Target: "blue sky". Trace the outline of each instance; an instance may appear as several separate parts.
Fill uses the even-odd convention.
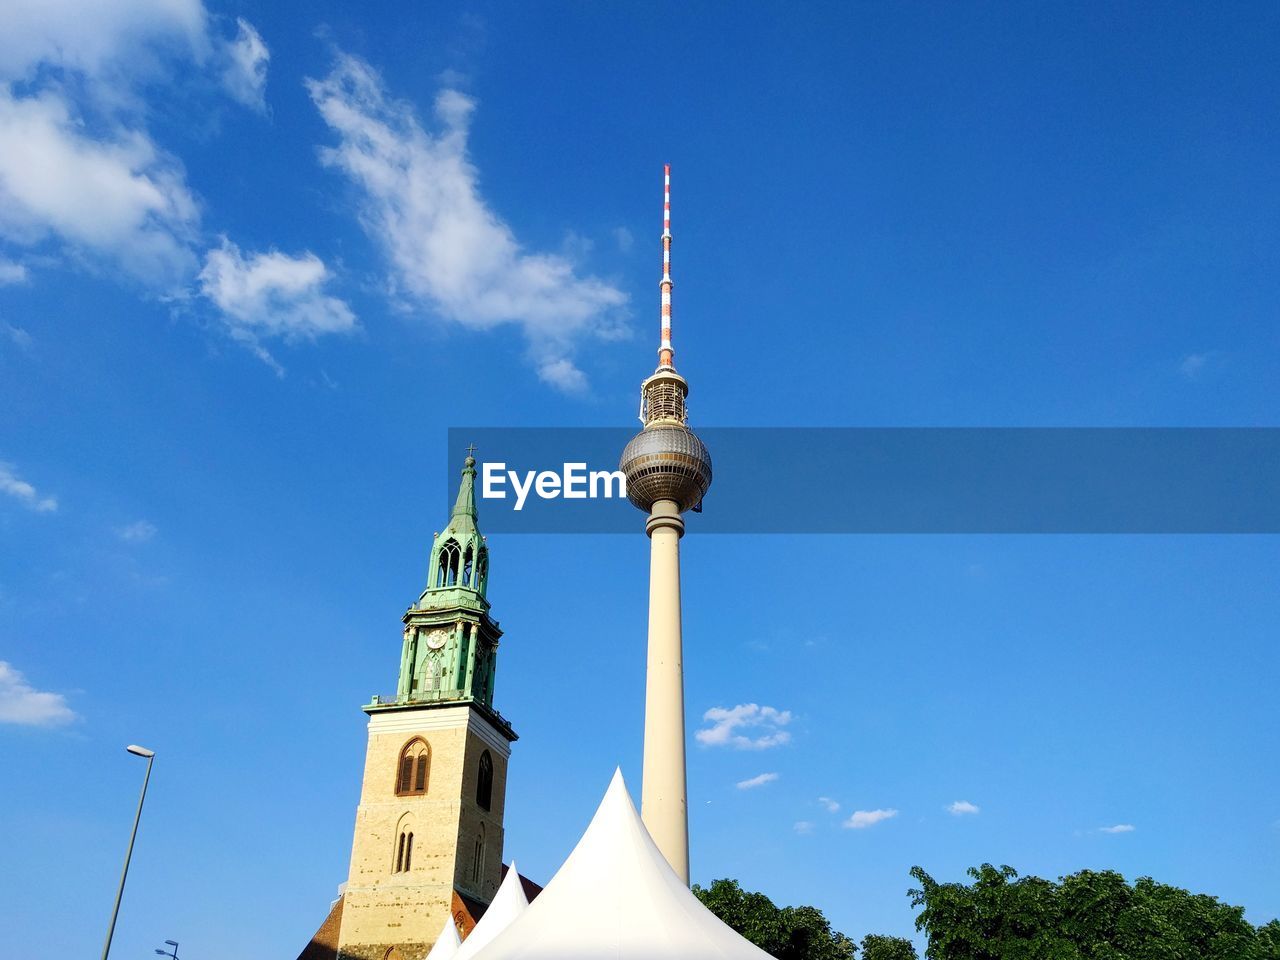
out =
[[[347,867],[369,695],[394,689],[402,610],[421,587],[431,534],[443,524],[445,432],[450,425],[625,425],[656,350],[660,164],[673,168],[675,342],[697,425],[1274,426],[1280,416],[1280,260],[1275,6],[886,6],[644,5],[135,3],[129,10],[63,1],[6,4],[0,19],[0,786],[5,940],[14,954],[89,955],[100,947],[142,769],[124,744],[153,746],[159,756],[113,954],[135,956],[176,938],[185,957],[292,957],[321,919]],[[1105,866],[1223,896],[1260,923],[1280,914],[1280,783],[1274,757],[1280,550],[1276,537],[698,537],[695,517],[683,548],[690,727],[722,730],[689,752],[693,874],[700,882],[728,874],[782,902],[815,903],[846,933],[911,933],[910,866],[950,879],[983,860],[1046,876]],[[512,761],[506,855],[545,881],[577,838],[617,763],[638,788],[647,546],[638,517],[635,536],[494,536],[490,595],[505,631],[496,702],[522,735]]]

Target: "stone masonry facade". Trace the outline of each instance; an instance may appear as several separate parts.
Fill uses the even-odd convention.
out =
[[[371,712],[367,755],[360,803],[357,811],[350,870],[344,896],[338,956],[342,960],[423,960],[455,906],[455,891],[486,904],[496,893],[502,871],[503,821],[509,743],[504,735],[473,705],[410,706]],[[396,796],[400,752],[416,737],[429,746],[430,760],[426,791],[423,795]],[[494,766],[490,809],[484,810],[476,800],[481,756],[487,751]],[[412,833],[412,853],[408,869],[396,870],[400,835]]]

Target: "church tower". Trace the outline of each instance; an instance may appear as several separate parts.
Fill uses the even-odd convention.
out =
[[[339,960],[422,960],[458,902],[486,905],[496,893],[502,875],[503,821],[507,764],[515,732],[493,706],[497,654],[501,632],[486,598],[489,569],[488,548],[478,529],[475,496],[475,459],[467,456],[453,513],[445,529],[434,537],[426,587],[405,614],[398,686],[394,697],[378,697],[362,708],[369,716],[367,754],[339,932]]]

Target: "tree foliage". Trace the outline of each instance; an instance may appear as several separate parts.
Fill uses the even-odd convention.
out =
[[[721,879],[713,881],[707,889],[695,884],[691,890],[706,907],[727,925],[778,960],[852,960],[856,944],[843,934],[834,930],[820,910],[810,906],[778,907],[763,893],[743,891],[736,880]]]
[[[1056,883],[1030,876],[1021,878],[1012,867],[985,864],[967,871],[973,883],[938,883],[917,865],[910,873],[920,886],[908,892],[914,906],[920,908],[915,925],[928,936],[928,960],[1280,960],[1280,922],[1256,928],[1244,920],[1243,909],[1143,877],[1130,885],[1115,871],[1083,871],[1062,878]]]
[[[908,939],[896,937],[870,934],[865,936],[861,942],[862,956],[861,960],[917,960],[917,954],[913,944]]]

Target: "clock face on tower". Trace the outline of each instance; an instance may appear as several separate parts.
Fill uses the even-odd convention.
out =
[[[426,643],[429,649],[434,650],[439,650],[443,648],[447,641],[447,631],[441,629],[437,629],[426,634]]]

